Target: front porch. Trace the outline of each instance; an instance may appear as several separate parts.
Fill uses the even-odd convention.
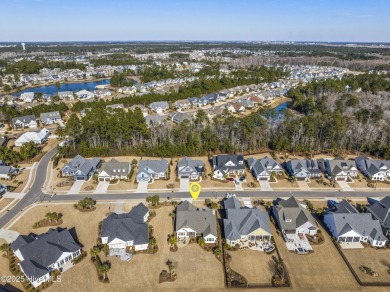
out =
[[[286,241],[286,245],[288,249],[288,250],[293,251],[299,254],[305,254],[313,250],[309,242],[304,233],[299,233],[297,234],[284,234],[284,237]]]

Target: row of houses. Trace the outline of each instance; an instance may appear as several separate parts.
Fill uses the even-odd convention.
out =
[[[12,119],[12,125],[14,129],[35,128],[39,127],[38,126],[38,122],[35,116],[33,115],[30,115],[26,116],[16,117]],[[62,122],[62,118],[59,112],[56,111],[52,112],[40,113],[40,121],[45,125],[50,125],[56,123]]]

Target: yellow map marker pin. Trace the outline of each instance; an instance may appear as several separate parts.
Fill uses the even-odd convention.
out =
[[[201,186],[199,185],[200,184],[195,182],[190,184],[190,193],[194,200],[196,200],[197,199],[199,195],[201,190]]]

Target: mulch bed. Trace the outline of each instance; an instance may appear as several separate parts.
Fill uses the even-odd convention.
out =
[[[50,221],[47,219],[43,219],[33,224],[33,228],[35,229],[43,227],[56,226],[57,226],[61,225],[63,222],[63,220],[61,219],[56,222],[55,220]]]

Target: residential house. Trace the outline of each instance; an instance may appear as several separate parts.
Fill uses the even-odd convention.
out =
[[[11,179],[14,174],[18,172],[18,169],[15,168],[11,166],[1,165],[0,168],[0,179],[7,179],[5,180]]]
[[[250,96],[246,99],[249,101],[253,103],[254,107],[256,107],[263,104],[264,100],[263,98],[253,95],[251,96]]]
[[[54,111],[54,112],[41,113],[40,116],[40,120],[44,125],[48,125],[56,123],[62,121],[62,119],[60,114],[58,111]]]
[[[254,242],[261,240],[269,241],[272,237],[272,233],[270,227],[270,222],[268,214],[258,208],[243,208],[236,197],[231,197],[224,200],[226,218],[223,219],[224,231],[224,236],[227,244],[234,246],[241,241],[246,242],[244,241]]]
[[[293,196],[288,199],[278,201],[277,205],[273,207],[273,214],[278,225],[286,241],[291,237],[302,236],[308,234],[313,236],[317,233],[318,229],[316,222],[314,218],[306,208],[307,208],[305,203],[294,198]]]
[[[324,223],[328,228],[332,235],[337,241],[342,243],[363,242],[370,242],[371,245],[375,247],[384,247],[387,240],[382,230],[379,220],[374,219],[370,213],[359,213],[356,208],[351,205],[348,201],[344,200],[336,205],[336,210],[324,215]]]
[[[207,208],[203,209],[195,207],[194,205],[187,201],[182,201],[176,208],[176,217],[175,229],[176,235],[179,241],[186,241],[192,238],[203,237],[206,243],[216,243],[218,235],[217,232],[217,224],[215,211]]]
[[[168,162],[165,158],[160,160],[140,160],[138,166],[138,170],[136,178],[137,182],[144,181],[150,181],[156,179],[163,179],[168,177],[168,170],[169,172]]]
[[[263,180],[264,181],[270,181],[272,174],[272,173],[279,174],[283,172],[283,169],[280,164],[273,159],[274,158],[270,158],[266,157],[260,159],[252,158],[248,158],[247,161],[248,166],[252,173],[255,178],[259,181]]]
[[[380,181],[389,181],[390,179],[390,161],[388,160],[374,160],[370,159],[366,156],[360,156],[355,159],[356,167],[367,177],[371,180]]]
[[[183,100],[178,100],[173,103],[174,108],[182,110],[187,109],[188,109],[192,106],[191,102],[187,99],[181,99]]]
[[[382,199],[367,207],[367,211],[373,216],[373,218],[379,221],[382,227],[383,232],[387,235],[385,236],[390,236],[390,196],[387,196]]]
[[[149,106],[150,109],[155,112],[159,114],[160,114],[169,109],[169,105],[166,101],[163,101],[159,102],[152,102]]]
[[[199,178],[203,175],[205,170],[204,168],[204,164],[202,160],[196,160],[186,157],[184,157],[178,161],[177,168],[177,172],[179,179],[184,178],[188,178],[191,180],[199,180]]]
[[[35,288],[50,279],[50,273],[54,270],[58,270],[61,272],[68,269],[73,266],[72,260],[80,255],[82,247],[76,242],[76,240],[68,229],[64,228],[59,228],[55,229],[49,229],[48,232],[37,236],[31,234],[27,236],[20,235],[9,245],[19,260],[18,264],[22,272]]]
[[[233,155],[227,154],[225,155],[219,155],[213,156],[212,160],[213,172],[213,177],[217,179],[223,179],[227,176],[234,175],[243,175],[245,172],[244,159],[242,155]]]
[[[104,97],[111,96],[112,95],[110,90],[106,89],[96,89],[98,90],[94,90],[93,94],[96,96],[100,97]]]
[[[128,94],[130,95],[136,93],[137,89],[135,86],[131,86],[133,87],[123,87],[119,89],[118,90],[119,93]]]
[[[88,180],[92,174],[96,171],[98,167],[101,162],[101,158],[95,158],[87,159],[81,156],[82,155],[77,155],[63,167],[62,172],[61,170],[62,175],[67,177],[72,176],[74,177],[74,180]]]
[[[75,93],[75,95],[80,99],[86,99],[93,98],[95,96],[94,93],[91,92],[86,90],[81,90]]]
[[[136,108],[140,109],[144,117],[148,116],[148,110],[145,106],[141,105],[134,105],[132,106],[128,109],[134,111]]]
[[[42,144],[47,141],[47,140],[51,133],[50,132],[50,131],[44,128],[41,131],[37,132],[27,132],[22,135],[17,139],[15,141],[14,145],[18,147],[20,147],[24,145],[26,143],[33,142],[36,144]]]
[[[36,119],[34,115],[30,115],[28,116],[16,117],[12,119],[12,124],[14,129],[23,128],[36,128],[38,125]]]
[[[357,167],[356,166],[355,161],[351,160],[346,160],[340,157],[337,157],[332,160],[326,159],[319,159],[318,162],[319,168],[326,173],[329,178],[333,178],[337,181],[346,181],[350,178],[356,178],[358,173]]]
[[[101,237],[102,244],[108,244],[109,256],[126,256],[126,248],[134,248],[135,251],[145,250],[148,248],[149,240],[149,234],[147,221],[149,216],[149,210],[144,204],[140,203],[129,212],[122,214],[111,213],[108,217],[103,220],[100,237]]]
[[[113,104],[111,105],[107,105],[106,107],[107,111],[109,109],[113,110],[120,109],[124,110],[125,106],[124,108],[124,104]]]
[[[161,125],[165,122],[165,117],[163,116],[155,115],[151,116],[149,115],[145,117],[145,121],[148,126],[149,127]]]
[[[128,162],[120,162],[113,158],[108,162],[107,163],[103,163],[101,171],[99,172],[98,179],[100,181],[109,181],[117,179],[121,179],[122,180],[127,179],[128,174],[130,173],[131,167],[130,163]]]
[[[64,91],[62,92],[58,92],[57,95],[61,100],[66,99],[73,100],[74,98],[73,92],[71,91]]]
[[[229,112],[235,113],[239,114],[245,112],[245,108],[241,103],[237,102],[233,103],[230,103],[226,104],[226,107]]]
[[[28,103],[34,102],[33,101],[35,97],[35,93],[33,92],[25,92],[20,95],[20,99],[25,102]]]
[[[186,113],[179,113],[176,112],[169,114],[168,117],[170,120],[177,124],[181,124],[182,123],[186,120],[190,122],[193,120],[193,116],[190,115]]]
[[[294,159],[287,162],[286,167],[290,175],[295,177],[298,180],[302,180],[309,181],[310,178],[316,178],[321,177],[321,171],[318,166],[317,160],[305,159]]]

